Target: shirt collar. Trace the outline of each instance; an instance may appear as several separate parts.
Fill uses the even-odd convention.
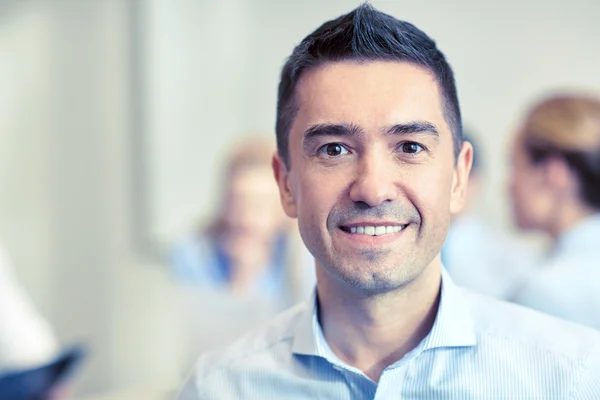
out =
[[[313,355],[318,355],[317,348],[317,336],[314,331],[313,322],[316,319],[317,315],[316,288],[312,294],[306,306],[298,319],[294,330],[292,351],[294,354]]]
[[[445,269],[442,269],[442,280],[440,301],[437,314],[431,331],[411,353],[419,353],[429,349],[447,347],[466,347],[476,345],[476,335],[470,309],[462,289],[455,284]],[[294,331],[292,353],[297,354],[320,356],[325,356],[329,347],[325,341],[317,316],[316,289],[312,295],[306,308],[297,321]]]
[[[445,269],[442,269],[442,283],[440,301],[437,315],[431,330],[419,346],[423,351],[428,349],[442,347],[466,347],[476,345],[476,336],[470,308],[462,288],[458,287],[454,282]]]

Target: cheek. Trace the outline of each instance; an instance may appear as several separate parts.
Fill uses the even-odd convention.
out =
[[[530,204],[537,202],[538,197],[540,197],[540,192],[543,188],[539,184],[532,171],[523,168],[518,172],[514,172],[512,180],[512,190],[513,196],[522,208],[529,208]]]
[[[413,188],[412,192],[418,194],[419,198],[419,202],[435,213],[445,213],[449,212],[454,178],[453,167],[443,169],[437,168],[430,168],[422,170],[419,174],[412,179],[411,185]]]
[[[321,171],[313,171],[307,170],[299,181],[297,186],[296,199],[299,213],[307,220],[311,220],[313,224],[316,223],[325,224],[328,215],[338,201],[343,195],[347,184],[344,180],[344,175],[335,171],[331,171],[324,173]]]
[[[403,185],[403,190],[411,204],[416,208],[421,218],[421,230],[432,236],[434,229],[437,233],[434,236],[439,236],[441,241],[450,224],[451,216],[451,202],[453,175],[453,169],[449,168],[442,170],[439,168],[423,168],[417,173],[407,175]]]
[[[533,186],[532,187],[532,182],[528,182],[528,180],[524,178],[518,178],[515,187],[515,191],[517,199],[522,202],[527,202],[527,199],[531,199],[531,196],[535,196],[535,190],[532,190]]]
[[[535,204],[535,200],[536,192],[531,190],[532,187],[523,176],[513,178],[512,184],[512,196],[513,206],[518,222],[522,225],[526,226],[530,224],[529,220],[534,219],[534,213],[536,209]]]
[[[512,178],[511,185],[511,191],[513,206],[517,224],[523,228],[537,228],[543,225],[551,208],[545,189],[540,183],[538,178],[533,171],[528,171],[524,169]]]
[[[414,187],[413,192],[417,194],[415,201],[415,205],[418,207],[423,208],[423,212],[435,214],[443,213],[449,211],[449,205],[451,189],[451,185],[447,184],[439,179],[438,181],[432,180],[419,180],[419,182],[412,187]]]

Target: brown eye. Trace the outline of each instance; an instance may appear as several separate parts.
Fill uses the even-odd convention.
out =
[[[348,152],[346,148],[342,145],[338,143],[331,143],[321,147],[320,151],[328,156],[333,157],[338,157],[338,156],[346,154]]]
[[[423,147],[417,143],[411,142],[405,142],[407,143],[403,143],[400,145],[400,149],[403,153],[412,154],[416,154],[423,150]]]

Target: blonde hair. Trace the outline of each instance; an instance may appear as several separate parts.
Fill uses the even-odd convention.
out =
[[[256,135],[251,137],[244,137],[236,141],[234,149],[227,158],[227,162],[226,171],[229,176],[233,175],[237,172],[252,167],[270,167],[273,156],[276,150],[276,145],[274,141],[261,136]]]
[[[550,97],[537,104],[528,114],[523,129],[525,147],[529,157],[534,163],[540,163],[551,157],[560,157],[566,162],[578,178],[580,186],[582,199],[592,207],[600,209],[600,99],[585,95],[570,94]]]

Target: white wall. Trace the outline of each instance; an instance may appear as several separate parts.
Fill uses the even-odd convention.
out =
[[[136,169],[132,136],[132,65],[130,0],[31,0],[27,2],[0,1],[0,147],[0,236],[13,257],[17,273],[64,343],[80,339],[89,343],[93,355],[79,381],[79,391],[85,393],[130,386],[167,386],[177,381],[179,372],[176,367],[177,337],[170,306],[171,290],[165,271],[139,254],[135,246],[133,216],[137,207],[149,207],[149,229],[156,238],[164,242],[188,228],[193,218],[208,215],[214,201],[218,175],[214,165],[238,132],[272,132],[274,124],[276,87],[280,68],[294,45],[326,19],[332,18],[358,4],[355,0],[253,1],[143,0],[145,32],[141,64],[145,137],[147,186],[141,199],[131,178]],[[486,193],[485,212],[493,222],[503,226],[508,218],[501,188],[508,135],[522,107],[543,91],[559,87],[585,87],[600,91],[597,67],[600,63],[600,27],[594,19],[600,15],[600,3],[594,0],[481,2],[480,1],[372,1],[381,9],[416,23],[436,39],[455,69],[465,120],[480,132],[491,177]]]
[[[49,223],[51,210],[48,201],[50,188],[48,171],[50,138],[47,127],[49,123],[50,85],[48,70],[50,18],[42,12],[37,12],[31,7],[19,7],[12,3],[0,3],[0,94],[0,172],[0,237],[4,246],[9,249],[21,279],[30,289],[34,300],[45,313],[52,311],[49,265],[47,261],[50,255]]]
[[[147,262],[134,248],[132,225],[131,157],[130,54],[129,2],[117,0],[88,1],[72,0],[24,2],[4,9],[0,21],[0,82],[3,94],[0,98],[0,229],[4,244],[12,256],[16,272],[36,304],[54,327],[59,340],[66,345],[83,342],[90,352],[84,368],[77,376],[77,394],[96,393],[119,387],[170,387],[180,379],[176,364],[177,346],[170,304],[170,287],[162,266]]]
[[[181,0],[173,2],[158,0],[147,0],[143,22],[144,56],[142,65],[147,96],[142,100],[149,145],[148,172],[152,178],[146,193],[151,204],[150,229],[161,242],[167,242],[176,234],[205,215],[215,199],[213,192],[218,178],[214,166],[219,163],[233,137],[247,132],[248,111],[254,100],[247,97],[249,72],[254,64],[252,34],[254,27],[251,15],[251,2],[238,0],[214,1]],[[265,128],[270,134],[270,125]]]

